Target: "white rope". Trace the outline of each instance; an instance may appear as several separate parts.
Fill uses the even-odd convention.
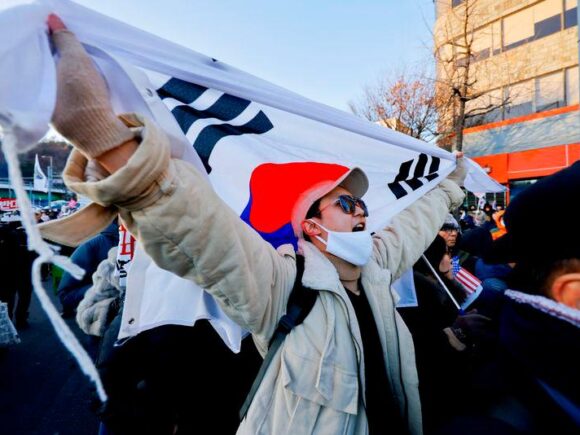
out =
[[[45,263],[52,263],[68,272],[77,279],[83,278],[84,270],[74,263],[67,257],[58,254],[42,238],[34,220],[33,210],[22,179],[16,146],[17,140],[13,132],[10,120],[0,116],[0,124],[4,132],[4,137],[1,144],[8,166],[10,180],[15,191],[21,214],[21,220],[28,237],[28,249],[37,252],[39,256],[33,263],[31,272],[34,291],[40,302],[42,308],[46,313],[57,335],[63,344],[78,362],[80,368],[91,380],[95,384],[98,395],[101,401],[105,402],[107,397],[98,372],[90,357],[61,317],[48,296],[42,284],[41,277],[41,266]]]

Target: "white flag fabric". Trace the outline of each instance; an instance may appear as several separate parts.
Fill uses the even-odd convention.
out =
[[[48,178],[44,173],[39,163],[38,155],[35,155],[34,175],[33,178],[33,186],[35,190],[46,192],[48,191]]]
[[[397,281],[393,282],[392,287],[396,291],[398,298],[396,306],[399,308],[416,307],[419,305],[414,280],[413,269],[410,269],[401,276]]]
[[[486,201],[486,196],[485,191],[481,192],[477,191],[479,192],[473,192],[474,194],[478,199],[477,208],[478,210],[482,210],[484,208]]]
[[[107,81],[116,112],[136,112],[155,119],[171,139],[173,156],[186,160],[206,171],[215,190],[240,217],[275,246],[285,243],[295,243],[288,214],[271,210],[259,199],[271,194],[283,195],[292,189],[292,181],[307,166],[314,168],[330,164],[361,167],[369,176],[370,188],[365,196],[370,212],[368,227],[372,232],[387,225],[391,218],[432,188],[455,168],[454,157],[442,149],[305,98],[215,60],[65,0],[27,1],[6,0],[8,6],[0,6],[0,119],[10,122],[20,134],[23,148],[41,132],[50,118],[55,96],[54,64],[46,33],[46,16],[52,12],[58,14],[84,45]],[[127,295],[120,337],[127,337],[149,328],[168,323],[193,324],[197,318],[208,318],[232,350],[238,350],[241,334],[207,294],[193,284],[158,269],[148,257],[137,249],[138,267],[133,263],[128,279]],[[505,190],[471,161],[466,186],[469,190],[493,192]],[[19,42],[10,43],[12,29],[19,33]],[[176,299],[180,301],[180,309],[174,309]],[[31,80],[36,86],[27,89]],[[273,180],[286,179],[285,184]]]

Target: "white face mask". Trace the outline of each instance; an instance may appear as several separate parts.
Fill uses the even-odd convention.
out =
[[[318,240],[326,245],[326,251],[331,254],[336,256],[356,266],[364,266],[369,260],[372,253],[373,244],[371,235],[369,231],[347,232],[339,232],[331,231],[315,221],[309,220],[328,232],[327,241],[319,236],[315,236]]]

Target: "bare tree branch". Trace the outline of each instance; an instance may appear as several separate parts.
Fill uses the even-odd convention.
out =
[[[461,5],[450,9],[444,16],[445,22],[440,23],[440,32],[434,36],[438,37],[439,44],[433,52],[437,63],[437,76],[435,80],[437,93],[437,100],[440,101],[437,131],[441,140],[440,145],[452,144],[453,149],[463,150],[463,130],[475,122],[486,123],[486,116],[498,111],[511,103],[510,98],[504,95],[500,98],[491,99],[491,93],[482,89],[490,87],[484,84],[490,82],[489,73],[481,65],[487,65],[489,61],[478,61],[478,53],[476,31],[481,35],[485,35],[479,27],[482,21],[479,9],[481,0],[465,0]]]
[[[436,129],[438,115],[435,94],[435,89],[431,80],[425,78],[424,74],[400,73],[393,78],[386,78],[379,81],[376,85],[367,87],[364,96],[357,102],[350,102],[349,106],[352,112],[369,120],[423,140],[430,140],[434,137],[433,133]]]

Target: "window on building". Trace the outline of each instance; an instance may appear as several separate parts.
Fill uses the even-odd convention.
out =
[[[464,0],[452,0],[451,5],[452,3],[452,7],[456,7],[460,5],[466,1]]]
[[[505,112],[505,118],[508,119],[533,113],[534,85],[534,80],[528,80],[528,81],[516,84],[508,87],[505,92],[506,101],[508,102]]]
[[[577,25],[578,23],[577,6],[578,0],[565,0],[564,23],[564,28],[566,29]]]
[[[497,193],[485,193],[485,201],[495,207],[500,206],[506,207],[507,202],[505,197],[507,196],[505,192],[501,192]],[[467,191],[467,195],[465,197],[463,205],[466,207],[474,206],[477,207],[479,203],[479,198],[471,192]]]
[[[491,31],[492,31],[491,26],[487,26],[483,28],[478,30],[473,33],[473,38],[471,46],[472,56],[475,61],[483,60],[487,58],[491,55],[492,38]]]
[[[510,202],[514,200],[517,196],[527,188],[536,183],[539,180],[538,179],[516,180],[512,180],[509,182]]]
[[[550,74],[536,79],[536,96],[535,100],[536,112],[548,110],[564,106],[564,76],[561,70],[556,73]]]
[[[501,52],[501,30],[500,23],[498,20],[497,22],[475,31],[470,35],[468,37],[468,44],[472,54],[470,59],[474,62],[486,59]],[[458,67],[466,65],[466,54],[461,52],[465,50],[460,47],[456,47],[456,63]],[[460,44],[465,44],[461,37],[456,41]],[[471,37],[471,43],[469,41]]]
[[[467,52],[467,48],[473,48],[473,43],[470,45],[469,41],[472,35],[467,35],[467,43],[464,36],[459,37],[455,39],[455,43],[452,47],[452,50],[455,61],[456,67],[463,67],[467,65],[467,58],[468,60]],[[472,62],[474,58],[472,54],[471,58]]]
[[[562,28],[562,0],[543,0],[535,5],[504,18],[503,24],[504,34],[504,49],[507,50],[514,48],[531,41],[537,39],[559,32]],[[574,8],[571,2],[570,8]],[[576,2],[578,0],[570,0]]]
[[[485,106],[485,94],[479,98],[467,101],[465,105],[465,127],[472,127],[480,125],[485,124],[484,116],[477,113],[479,108],[482,106]]]
[[[562,0],[545,0],[533,6],[534,20],[534,37],[537,39],[559,32],[561,27]]]
[[[466,103],[466,127],[472,127],[502,120],[502,111],[503,94],[501,89],[497,89],[488,92],[476,99],[471,100]]]
[[[491,31],[492,47],[492,55],[498,55],[501,51],[502,44],[501,37],[501,21],[499,20],[490,25]]]
[[[517,47],[533,39],[534,35],[534,21],[532,8],[527,8],[512,15],[505,17],[503,22],[504,34],[504,49],[507,50]]]
[[[574,66],[576,67],[568,68],[565,72],[566,104],[571,105],[578,104],[580,100],[579,77],[579,66]]]
[[[504,101],[505,101],[502,89],[496,89],[488,93],[489,98],[489,102],[495,107],[494,110],[486,114],[486,122],[494,122],[502,120],[503,116],[503,111]]]

